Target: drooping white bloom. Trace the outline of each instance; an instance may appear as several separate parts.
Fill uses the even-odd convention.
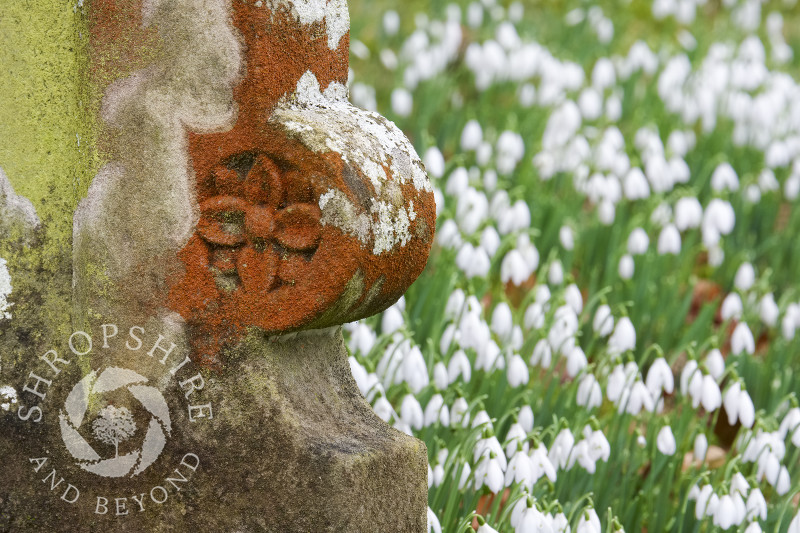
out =
[[[592,507],[582,513],[576,528],[575,533],[601,533],[601,522],[596,512]]]
[[[574,310],[576,314],[580,314],[583,308],[583,298],[579,288],[574,284],[570,284],[565,291],[565,299],[568,305]]]
[[[734,505],[733,500],[729,494],[725,494],[719,498],[719,503],[713,517],[713,524],[718,526],[723,529],[727,529],[734,525],[734,522],[736,514],[736,509]]]
[[[530,406],[524,405],[519,411],[517,420],[520,425],[525,431],[527,433],[532,431],[534,423],[534,415],[532,410]]]
[[[424,416],[423,411],[418,401],[415,396],[411,394],[407,394],[403,399],[401,403],[400,416],[402,421],[404,422],[414,429],[421,430],[424,424]]]
[[[695,437],[693,448],[693,452],[695,460],[700,461],[704,461],[707,453],[708,447],[708,441],[706,436],[702,432]]]
[[[750,491],[746,504],[746,512],[747,510],[746,518],[749,520],[758,520],[756,519],[766,520],[767,516],[767,503],[759,487],[756,487]]]
[[[636,332],[631,320],[627,317],[621,317],[617,323],[613,333],[609,339],[608,344],[608,350],[610,355],[618,355],[635,348],[636,344]]]
[[[504,343],[509,341],[513,327],[513,319],[511,310],[507,303],[501,301],[495,308],[492,314],[491,327],[492,330]]]
[[[677,448],[675,439],[672,431],[670,425],[666,425],[662,427],[657,436],[656,444],[657,448],[662,454],[670,456],[674,454]]]
[[[407,382],[414,394],[418,394],[424,387],[428,385],[429,381],[427,366],[419,347],[415,346],[405,355],[402,364],[402,368],[403,380]]]
[[[530,452],[532,471],[534,482],[543,476],[547,477],[551,482],[555,482],[557,478],[556,467],[551,461],[549,457],[547,448],[542,443],[539,446]]]
[[[755,341],[749,328],[745,322],[739,322],[734,330],[731,339],[731,352],[735,355],[745,352],[751,355],[755,352]]]
[[[444,404],[443,396],[438,393],[432,396],[425,409],[423,417],[423,423],[424,427],[428,427],[438,422],[439,422],[444,426],[449,426],[449,410]]]
[[[526,454],[529,449],[529,444],[527,440],[527,433],[523,427],[518,421],[517,423],[512,424],[507,433],[505,440],[506,444],[505,447],[505,451],[507,458],[511,458],[517,451],[520,447]]]
[[[548,455],[549,460],[555,468],[565,469],[568,463],[570,454],[575,443],[574,437],[568,429],[564,428],[558,433],[551,446]]]
[[[626,412],[634,416],[638,415],[643,409],[652,413],[655,409],[655,402],[653,398],[645,385],[641,380],[637,380],[631,387],[623,390],[619,403],[618,412],[621,413]]]
[[[706,366],[710,374],[715,380],[719,380],[725,372],[725,362],[720,350],[715,348],[708,353],[705,359]]]
[[[779,314],[779,309],[777,304],[775,301],[773,293],[768,293],[762,297],[759,303],[759,314],[763,323],[769,327],[774,327],[776,326]]]
[[[736,288],[743,292],[747,292],[751,288],[755,281],[755,271],[753,265],[748,262],[744,262],[737,270],[734,280],[734,284]]]
[[[530,360],[530,364],[533,366],[539,366],[546,369],[550,367],[552,363],[552,349],[547,339],[540,339],[534,347]]]
[[[505,486],[508,487],[513,483],[517,483],[526,486],[532,486],[534,481],[532,477],[532,467],[530,458],[525,451],[519,450],[509,459],[508,467],[505,473]]]
[[[435,178],[440,178],[444,175],[445,169],[445,163],[444,158],[440,150],[435,146],[428,149],[423,157],[423,162],[428,173]]]
[[[391,106],[394,113],[401,117],[406,117],[410,115],[413,109],[413,95],[406,89],[401,87],[393,89],[391,96]]]
[[[530,276],[532,272],[527,265],[525,260],[520,251],[513,249],[505,255],[501,265],[501,280],[504,284],[510,282],[517,286],[525,282]]]
[[[463,167],[457,167],[450,173],[445,187],[445,191],[448,195],[458,197],[466,192],[469,188],[469,175],[467,170]]]
[[[702,221],[703,213],[702,207],[698,199],[693,197],[683,197],[676,203],[675,210],[675,225],[679,231],[684,231],[691,228],[695,228],[699,227]]]
[[[514,354],[509,361],[507,369],[507,380],[509,385],[513,388],[528,384],[529,379],[529,373],[528,368],[524,361],[518,354]]]
[[[493,226],[488,226],[481,232],[480,247],[484,249],[490,257],[494,256],[501,243],[499,234]]]
[[[712,175],[711,180],[711,186],[714,191],[720,192],[726,190],[737,191],[739,187],[739,181],[737,173],[729,163],[725,162],[717,166]]]
[[[569,226],[565,225],[560,228],[559,233],[559,239],[562,246],[565,250],[570,251],[574,250],[574,236],[572,228]]]
[[[460,375],[465,383],[470,382],[472,368],[468,357],[463,350],[457,350],[452,356],[448,365],[448,379],[451,384],[457,380]]]
[[[578,318],[573,309],[567,305],[559,307],[555,312],[553,322],[546,338],[554,352],[560,352],[567,356],[574,345],[574,338],[578,331],[579,325]]]
[[[466,151],[475,150],[478,148],[483,140],[483,131],[479,122],[473,119],[467,122],[462,132],[460,142],[462,150]]]
[[[708,412],[714,411],[722,405],[722,396],[719,387],[713,377],[709,375],[705,375],[702,382],[701,403],[704,409]]]
[[[623,280],[628,280],[633,277],[635,265],[634,264],[634,260],[632,256],[628,254],[626,254],[621,257],[618,268],[618,272],[620,276]]]
[[[576,403],[590,410],[601,405],[602,403],[602,391],[599,383],[593,374],[587,373],[580,380],[578,385]]]
[[[430,533],[442,533],[442,529],[438,518],[429,506],[427,512],[427,525],[428,523],[427,532]]]
[[[560,261],[556,259],[550,263],[548,270],[548,282],[552,285],[559,285],[563,282],[564,278],[564,274],[563,267]]]
[[[388,423],[394,414],[394,410],[389,402],[385,397],[382,396],[378,398],[373,406],[373,409],[377,416],[383,420]]]
[[[600,337],[607,337],[614,329],[614,318],[608,305],[603,304],[598,307],[593,320],[593,331]]]
[[[668,224],[660,232],[657,244],[657,252],[662,255],[669,254],[676,255],[680,253],[681,247],[681,237],[676,225]]]
[[[735,225],[735,213],[730,203],[714,197],[709,203],[704,213],[702,225],[703,242],[708,248],[712,247],[718,243],[721,236],[729,234],[733,229]]]
[[[574,378],[587,366],[588,362],[585,353],[579,346],[575,346],[570,351],[567,356],[566,372],[572,378]]]
[[[742,300],[738,293],[732,292],[727,295],[722,304],[720,313],[723,320],[729,320],[733,318],[740,319],[742,315],[743,307]]]
[[[629,200],[636,200],[645,199],[650,196],[650,188],[643,171],[637,167],[633,167],[628,171],[623,180],[623,190],[625,198]]]
[[[674,390],[674,377],[667,361],[662,356],[654,361],[649,370],[645,382],[647,387],[654,399],[660,397],[662,390],[670,395]]]
[[[459,397],[454,402],[450,410],[451,418],[451,425],[456,426],[460,424],[466,426],[469,421],[468,409],[469,409],[468,403],[465,398]]]

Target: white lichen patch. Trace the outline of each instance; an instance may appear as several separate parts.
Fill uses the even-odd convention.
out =
[[[33,230],[39,226],[40,222],[33,204],[26,198],[16,194],[8,178],[1,167],[0,169],[0,226],[8,226],[10,222],[14,222],[22,224],[23,228],[27,230]]]
[[[323,212],[322,224],[333,224],[346,233],[357,237],[365,245],[372,245],[373,253],[377,255],[407,244],[411,240],[410,224],[417,217],[412,203],[406,204],[400,189],[401,184],[412,184],[417,191],[432,192],[432,187],[422,164],[414,148],[399,128],[378,114],[357,108],[348,102],[346,88],[337,82],[331,83],[323,92],[315,75],[309,71],[300,78],[295,92],[282,100],[270,119],[274,123],[280,124],[289,135],[299,140],[308,148],[317,153],[334,152],[339,154],[346,165],[359,170],[370,182],[375,192],[369,212],[353,204],[344,193],[331,189],[320,199],[320,207]]]
[[[328,38],[329,49],[336,50],[343,36],[349,32],[350,26],[349,14],[346,0],[266,0],[255,3],[256,7],[266,7],[274,11],[285,9],[292,13],[301,24],[307,25],[317,23],[324,20]]]
[[[10,307],[13,305],[6,300],[12,291],[11,278],[7,266],[7,261],[0,257],[0,319],[11,319]]]
[[[113,131],[110,162],[95,176],[86,199],[81,202],[74,216],[74,241],[77,290],[81,290],[81,266],[88,262],[101,262],[106,273],[113,279],[128,277],[135,269],[150,268],[154,270],[151,276],[140,276],[143,282],[164,277],[155,269],[164,268],[163,261],[155,259],[181,250],[193,232],[199,216],[186,141],[186,129],[199,133],[224,131],[232,127],[236,119],[233,90],[242,72],[241,44],[232,25],[230,0],[145,0],[142,9],[143,24],[157,29],[161,41],[158,58],[146,67],[110,85],[103,96],[100,116]]]
[[[18,398],[17,391],[12,387],[7,385],[0,387],[0,408],[6,411],[10,411],[17,402]]]

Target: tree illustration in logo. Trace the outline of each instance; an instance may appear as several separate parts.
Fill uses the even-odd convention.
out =
[[[126,407],[117,408],[113,405],[109,405],[101,410],[98,417],[92,424],[92,429],[95,436],[102,442],[110,445],[114,445],[115,449],[115,458],[119,456],[119,444],[133,436],[136,430],[136,426],[131,413]]]
[[[166,439],[171,433],[171,424],[168,405],[162,393],[155,387],[146,384],[148,379],[132,370],[111,366],[100,372],[92,371],[73,387],[59,416],[62,439],[68,451],[76,460],[78,467],[104,477],[135,476],[147,469],[160,455],[166,444]],[[91,425],[92,434],[101,442],[114,445],[115,453],[113,457],[104,458],[87,442],[80,430],[84,424],[89,405],[94,404],[108,394],[118,396],[129,394],[133,401],[132,408],[136,409],[137,402],[150,418],[141,446],[120,455],[118,446],[136,434],[137,428],[133,414],[128,408],[109,405],[102,409]]]

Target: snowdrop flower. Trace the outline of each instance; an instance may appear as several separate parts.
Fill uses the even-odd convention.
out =
[[[568,353],[566,368],[567,374],[572,378],[574,378],[587,366],[588,362],[584,352],[580,347],[576,346]]]
[[[430,507],[428,507],[427,512],[427,525],[428,523],[427,532],[430,533],[442,533],[442,529],[439,521],[437,517]]]
[[[533,450],[530,454],[531,459],[532,475],[534,483],[543,476],[547,477],[551,482],[555,482],[557,478],[556,468],[549,457],[547,448],[542,443],[538,447]]]
[[[446,366],[441,362],[437,362],[434,366],[433,370],[434,382],[435,385],[438,390],[446,390],[450,383],[449,379],[448,370]]]
[[[400,17],[398,13],[393,10],[389,10],[384,13],[383,20],[383,28],[387,35],[392,36],[396,34],[399,30],[400,24]]]
[[[474,417],[472,421],[472,428],[474,428],[485,425],[492,430],[493,426],[491,419],[488,414],[485,410],[480,410]]]
[[[532,431],[534,423],[534,415],[532,410],[530,406],[526,405],[519,410],[517,421],[524,430],[527,433]]]
[[[721,308],[721,318],[726,321],[733,318],[737,319],[741,319],[743,308],[741,297],[736,293],[729,293],[723,301]]]
[[[601,524],[596,512],[593,508],[591,508],[583,512],[576,528],[575,533],[601,533]]]
[[[487,253],[482,247],[475,248],[469,243],[463,243],[456,257],[456,264],[464,273],[468,280],[475,277],[485,278],[488,273],[491,266],[491,262]]]
[[[684,231],[691,228],[695,228],[699,227],[702,221],[703,214],[703,210],[699,200],[695,197],[683,197],[676,203],[675,210],[675,225],[679,231]]]
[[[657,249],[658,253],[662,255],[666,254],[679,255],[681,248],[681,237],[677,227],[671,224],[669,224],[663,228],[658,238]]]
[[[602,405],[602,391],[599,383],[595,377],[591,373],[583,375],[578,384],[576,403],[579,405],[584,407],[589,410]]]
[[[670,425],[666,425],[658,432],[656,444],[658,450],[664,455],[671,456],[675,453],[677,448],[675,439],[672,431]]]
[[[479,147],[483,140],[483,132],[480,123],[474,119],[467,122],[462,132],[460,143],[462,150],[466,151],[475,150]]]
[[[547,457],[554,467],[562,469],[566,468],[572,449],[575,443],[574,437],[568,429],[564,428],[557,435],[552,444]]]
[[[757,521],[754,521],[749,524],[744,533],[762,533],[762,529]]]
[[[401,404],[400,415],[401,420],[414,429],[421,430],[424,422],[424,417],[422,409],[419,403],[412,394],[407,394],[403,399]]]
[[[440,178],[444,175],[445,167],[445,163],[442,152],[435,146],[428,149],[423,157],[423,162],[426,169],[431,176],[435,178]]]
[[[734,525],[734,522],[736,514],[736,509],[734,505],[733,500],[729,494],[726,494],[719,498],[719,503],[713,517],[713,524],[719,526],[723,529],[727,529]]]
[[[605,226],[609,226],[614,223],[615,217],[615,207],[613,203],[607,200],[602,200],[599,205],[597,212],[599,221]]]
[[[705,410],[708,412],[712,412],[722,405],[722,396],[719,387],[713,377],[709,375],[705,375],[703,378],[700,402]]]
[[[735,355],[745,352],[751,355],[755,352],[755,342],[751,331],[745,322],[739,322],[735,328],[731,338],[731,352]]]
[[[619,404],[618,413],[626,412],[636,417],[643,409],[652,413],[655,409],[655,403],[647,388],[642,381],[636,381],[630,389],[624,389]]]
[[[516,453],[520,446],[525,453],[527,453],[529,449],[529,444],[527,440],[527,433],[520,423],[516,422],[510,427],[505,439],[506,443],[505,452],[507,457],[510,458]]]
[[[583,298],[579,288],[575,284],[571,284],[566,288],[565,293],[565,299],[568,305],[574,310],[576,314],[580,314],[583,308]]]
[[[781,496],[785,495],[789,491],[790,487],[790,477],[786,466],[782,466],[776,482],[774,485],[777,493]]]
[[[456,211],[456,220],[460,229],[465,235],[473,235],[486,218],[488,216],[489,208],[488,200],[484,194],[472,188],[468,188],[459,195]]]
[[[504,131],[497,140],[497,169],[500,174],[505,175],[510,174],[524,155],[525,148],[523,139],[518,133],[510,131]]]
[[[671,370],[668,364],[664,358],[660,357],[654,361],[649,370],[645,382],[648,389],[653,398],[658,398],[661,394],[662,390],[668,394],[672,393],[674,389],[674,378]]]
[[[532,478],[532,467],[530,458],[525,451],[519,450],[513,456],[508,463],[508,467],[505,473],[505,486],[508,487],[513,483],[517,483],[531,488],[534,482]]]
[[[471,372],[472,368],[468,357],[463,350],[458,350],[452,356],[448,365],[448,377],[450,384],[454,383],[460,376],[466,384],[471,380]]]
[[[787,306],[787,308],[781,323],[781,329],[783,337],[787,340],[791,340],[794,339],[795,333],[798,327],[800,327],[800,304],[796,303],[792,303]]]
[[[721,235],[727,235],[732,231],[735,224],[735,213],[729,202],[715,198],[710,201],[704,213],[702,225],[703,237],[703,241],[706,246],[710,247],[718,243]]]
[[[708,353],[705,359],[705,364],[711,376],[718,381],[720,380],[725,370],[725,362],[720,350],[715,348]]]
[[[527,308],[523,318],[523,323],[526,329],[530,330],[533,329],[535,330],[540,329],[544,326],[545,318],[545,308],[543,304],[538,302],[534,302]]]
[[[528,267],[524,258],[520,251],[513,249],[506,254],[501,264],[501,282],[506,283],[511,282],[513,285],[518,286],[525,282],[530,276],[532,272]]]
[[[460,248],[462,241],[460,231],[455,221],[451,219],[447,219],[443,223],[441,228],[437,231],[436,236],[437,241],[442,247],[451,249]]]
[[[578,105],[583,119],[587,121],[592,121],[597,119],[602,115],[603,107],[603,102],[602,95],[594,88],[586,88],[581,93],[578,99]]]
[[[566,305],[558,308],[554,315],[554,321],[548,333],[547,339],[553,351],[559,351],[564,355],[568,354],[570,349],[574,346],[574,336],[577,334],[579,326],[578,318],[573,309]]]
[[[467,170],[463,167],[458,167],[452,171],[449,176],[445,187],[445,191],[448,195],[455,196],[459,196],[465,193],[469,187],[469,176]]]
[[[695,378],[696,373],[702,380],[702,374],[699,370],[699,366],[696,360],[688,360],[681,373],[680,384],[681,395],[689,395],[690,381]]]
[[[620,400],[624,391],[631,386],[635,380],[638,370],[634,363],[630,363],[624,366],[621,364],[616,365],[608,377],[607,388],[607,393],[609,400],[616,403]]]
[[[632,255],[638,255],[646,253],[649,246],[649,239],[646,232],[641,228],[636,227],[630,234],[627,243],[628,253]]]
[[[603,304],[598,307],[593,320],[593,329],[596,335],[603,337],[609,336],[614,328],[614,318],[608,305]]]
[[[745,477],[740,472],[736,472],[731,478],[731,494],[738,494],[743,497],[747,498],[750,488],[750,486]]]
[[[439,422],[444,426],[449,426],[449,411],[445,405],[441,394],[437,393],[430,399],[425,409],[423,416],[423,426],[428,427],[438,422]]]
[[[529,373],[528,368],[524,361],[518,354],[514,354],[509,361],[507,372],[507,376],[508,384],[513,388],[515,388],[528,383],[529,379]]]
[[[480,242],[480,247],[484,249],[490,257],[494,256],[500,245],[500,238],[497,232],[493,226],[488,226],[482,231]]]
[[[725,162],[717,166],[712,175],[711,180],[711,186],[714,191],[719,192],[727,190],[733,191],[737,191],[739,187],[739,181],[738,176],[729,163]]]
[[[560,228],[559,233],[559,239],[562,246],[565,250],[570,251],[574,250],[574,235],[571,227],[565,225]]]
[[[756,519],[766,520],[767,516],[767,504],[763,495],[760,489],[757,487],[750,491],[746,504],[746,516],[747,520],[758,520]]]
[[[707,484],[700,488],[696,501],[695,516],[697,520],[701,520],[706,516],[713,516],[717,508],[720,499],[714,494],[712,486]]]
[[[623,181],[623,190],[625,197],[629,200],[647,199],[650,195],[650,188],[644,174],[640,168],[634,167],[627,172]]]
[[[759,312],[762,322],[769,327],[775,327],[777,323],[779,313],[779,309],[775,301],[773,293],[769,293],[762,297],[759,303]]]
[[[563,267],[559,260],[555,260],[549,265],[548,272],[548,282],[552,285],[560,285],[563,281],[564,276]]]
[[[751,263],[745,262],[737,270],[734,280],[734,284],[737,289],[743,292],[747,292],[753,285],[755,281],[755,271]]]
[[[502,490],[504,483],[504,473],[497,456],[492,457],[483,457],[476,467],[475,474],[475,490],[479,490],[482,486],[486,485],[489,490],[494,494],[498,493]],[[486,529],[483,531],[496,531],[492,529]]]
[[[672,218],[672,211],[670,207],[666,202],[662,202],[655,208],[651,214],[650,219],[653,224],[659,226],[664,227],[671,223],[670,222]]]
[[[533,366],[539,366],[546,369],[550,367],[552,363],[552,349],[547,339],[540,339],[534,347],[530,360],[530,364]]]
[[[781,422],[778,432],[780,436],[781,440],[786,440],[787,435],[795,431],[795,429],[800,429],[800,408],[796,407],[793,407],[786,413]]]
[[[377,335],[370,327],[362,323],[357,323],[351,333],[349,347],[351,352],[356,353],[360,353],[365,356],[370,353],[377,341]]]
[[[393,415],[394,411],[391,405],[385,397],[381,396],[374,404],[373,409],[377,416],[383,420],[388,423]]]
[[[695,437],[693,448],[693,452],[695,460],[702,462],[705,460],[708,448],[708,443],[707,438],[704,434],[700,433]]]
[[[787,533],[800,533],[800,511],[798,511],[794,518],[791,522]]]
[[[391,106],[394,113],[401,117],[406,117],[410,115],[413,109],[413,96],[406,88],[395,88],[391,94]]]
[[[633,257],[628,254],[624,254],[620,259],[618,268],[618,272],[620,276],[623,280],[630,280],[633,276],[635,267]]]
[[[425,361],[419,348],[415,346],[406,354],[403,360],[402,365],[403,380],[407,382],[414,394],[418,394],[429,382],[427,367]]]
[[[402,313],[397,307],[393,306],[384,311],[381,322],[381,329],[384,334],[392,333],[402,328],[405,323]]]
[[[613,333],[609,339],[608,344],[608,350],[610,355],[618,355],[635,348],[636,342],[636,334],[634,326],[628,317],[622,317],[617,323]]]
[[[511,310],[507,303],[501,301],[495,308],[492,314],[491,329],[499,338],[505,342],[510,338],[513,325],[513,319]]]
[[[469,407],[467,401],[462,397],[460,397],[455,400],[450,410],[451,425],[456,426],[459,424],[466,426],[469,420],[468,409]]]

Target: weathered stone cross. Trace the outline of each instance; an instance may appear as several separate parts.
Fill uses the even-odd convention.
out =
[[[25,531],[357,531],[425,531],[427,503],[427,458],[424,444],[389,427],[373,413],[352,378],[339,325],[380,312],[398,299],[424,268],[436,225],[432,188],[412,145],[390,121],[347,103],[349,21],[346,0],[87,0],[90,48],[88,81],[96,100],[96,151],[103,163],[75,214],[73,227],[74,303],[72,326],[53,346],[34,346],[14,363],[18,411],[4,418],[0,470],[0,530]]]

